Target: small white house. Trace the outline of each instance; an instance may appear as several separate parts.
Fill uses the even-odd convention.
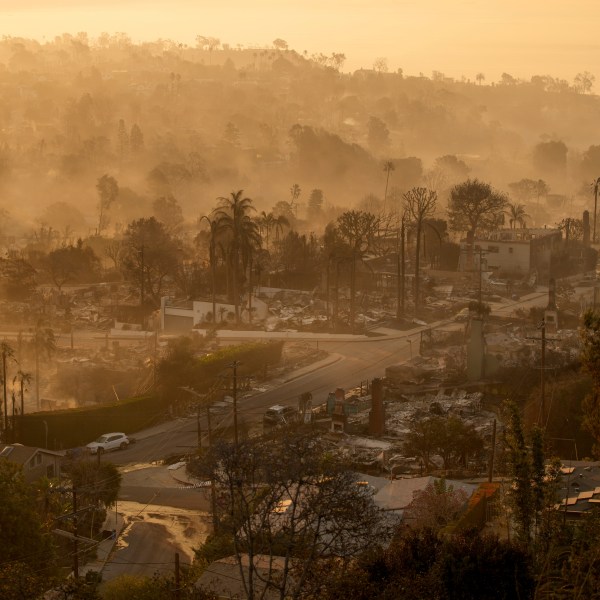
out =
[[[562,232],[557,229],[501,229],[492,233],[488,237],[475,239],[473,245],[473,268],[478,270],[480,256],[482,261],[482,269],[500,275],[506,275],[514,277],[524,277],[534,270],[543,275],[548,273],[553,253],[557,251],[562,239]],[[469,270],[468,259],[469,250],[467,242],[463,241],[461,245],[461,254],[459,264],[459,271]]]

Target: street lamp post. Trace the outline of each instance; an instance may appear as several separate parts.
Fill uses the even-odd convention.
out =
[[[144,260],[144,249],[145,251],[144,243],[142,243],[140,251],[141,271],[140,301],[141,307],[141,319],[142,329],[145,330],[145,310],[144,303],[145,299],[144,280],[144,271],[145,267]]]
[[[596,244],[596,232],[597,210],[598,190],[600,183],[600,177],[598,177],[594,184],[594,195],[595,199],[594,204],[594,208],[593,231],[593,243]]]

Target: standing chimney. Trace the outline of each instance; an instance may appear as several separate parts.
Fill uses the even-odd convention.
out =
[[[383,435],[385,428],[385,412],[383,402],[383,383],[381,379],[377,378],[372,380],[371,385],[371,398],[372,406],[369,415],[369,435],[379,436]]]
[[[558,329],[558,309],[556,303],[556,286],[555,281],[552,277],[549,281],[548,304],[544,313],[544,321],[546,329],[546,332],[555,333]]]
[[[583,211],[583,243],[586,247],[590,245],[590,218],[589,211]]]

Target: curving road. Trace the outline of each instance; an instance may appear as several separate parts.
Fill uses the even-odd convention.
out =
[[[247,397],[240,397],[238,401],[238,422],[256,423],[261,420],[265,410],[273,404],[295,405],[300,395],[305,392],[312,392],[315,405],[324,402],[328,393],[338,387],[349,389],[357,386],[363,381],[384,376],[386,366],[405,361],[418,352],[421,331],[428,329],[455,329],[465,326],[449,319],[389,336],[377,337],[352,341],[325,341],[313,342],[316,350],[325,350],[338,361],[285,382],[270,382],[266,391]],[[168,456],[186,453],[197,447],[197,427],[196,418],[190,417],[169,423],[151,432],[143,432],[136,436],[139,441],[127,450],[110,456],[110,460],[118,464],[158,461]],[[548,292],[542,289],[525,296],[516,302],[504,302],[493,306],[493,314],[509,316],[518,308],[528,308],[535,305],[546,305]],[[225,414],[214,414],[212,424],[233,425],[232,410]],[[208,443],[206,419],[204,415],[200,422],[204,446]]]
[[[248,397],[241,396],[238,400],[238,422],[256,423],[261,420],[266,408],[275,404],[296,405],[300,395],[308,391],[313,394],[314,403],[319,404],[325,401],[328,393],[338,387],[349,389],[364,381],[383,376],[387,366],[409,359],[418,349],[420,333],[411,332],[399,339],[375,338],[371,341],[343,342],[319,342],[319,350],[326,350],[335,362],[296,377],[286,382],[274,381],[269,383],[270,389]],[[166,424],[147,437],[143,432],[135,438],[139,440],[126,451],[110,454],[110,460],[118,464],[158,461],[170,455],[187,453],[197,445],[197,422],[194,416]],[[233,421],[232,411],[211,416],[213,424],[232,425]],[[202,415],[201,424],[203,443],[207,444],[207,429],[206,418]]]

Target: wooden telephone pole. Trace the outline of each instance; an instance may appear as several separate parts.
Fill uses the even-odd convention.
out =
[[[233,409],[234,431],[234,440],[236,447],[239,441],[238,438],[237,400],[237,369],[241,363],[236,360],[229,366],[233,371],[232,391],[233,403]]]
[[[541,342],[540,380],[540,408],[538,416],[538,426],[544,427],[546,423],[546,398],[545,383],[546,361],[546,346],[547,342],[546,333],[546,323],[544,317],[538,326],[541,332],[541,337],[528,337],[527,339],[535,340]],[[551,341],[559,341],[559,338],[551,338]]]

